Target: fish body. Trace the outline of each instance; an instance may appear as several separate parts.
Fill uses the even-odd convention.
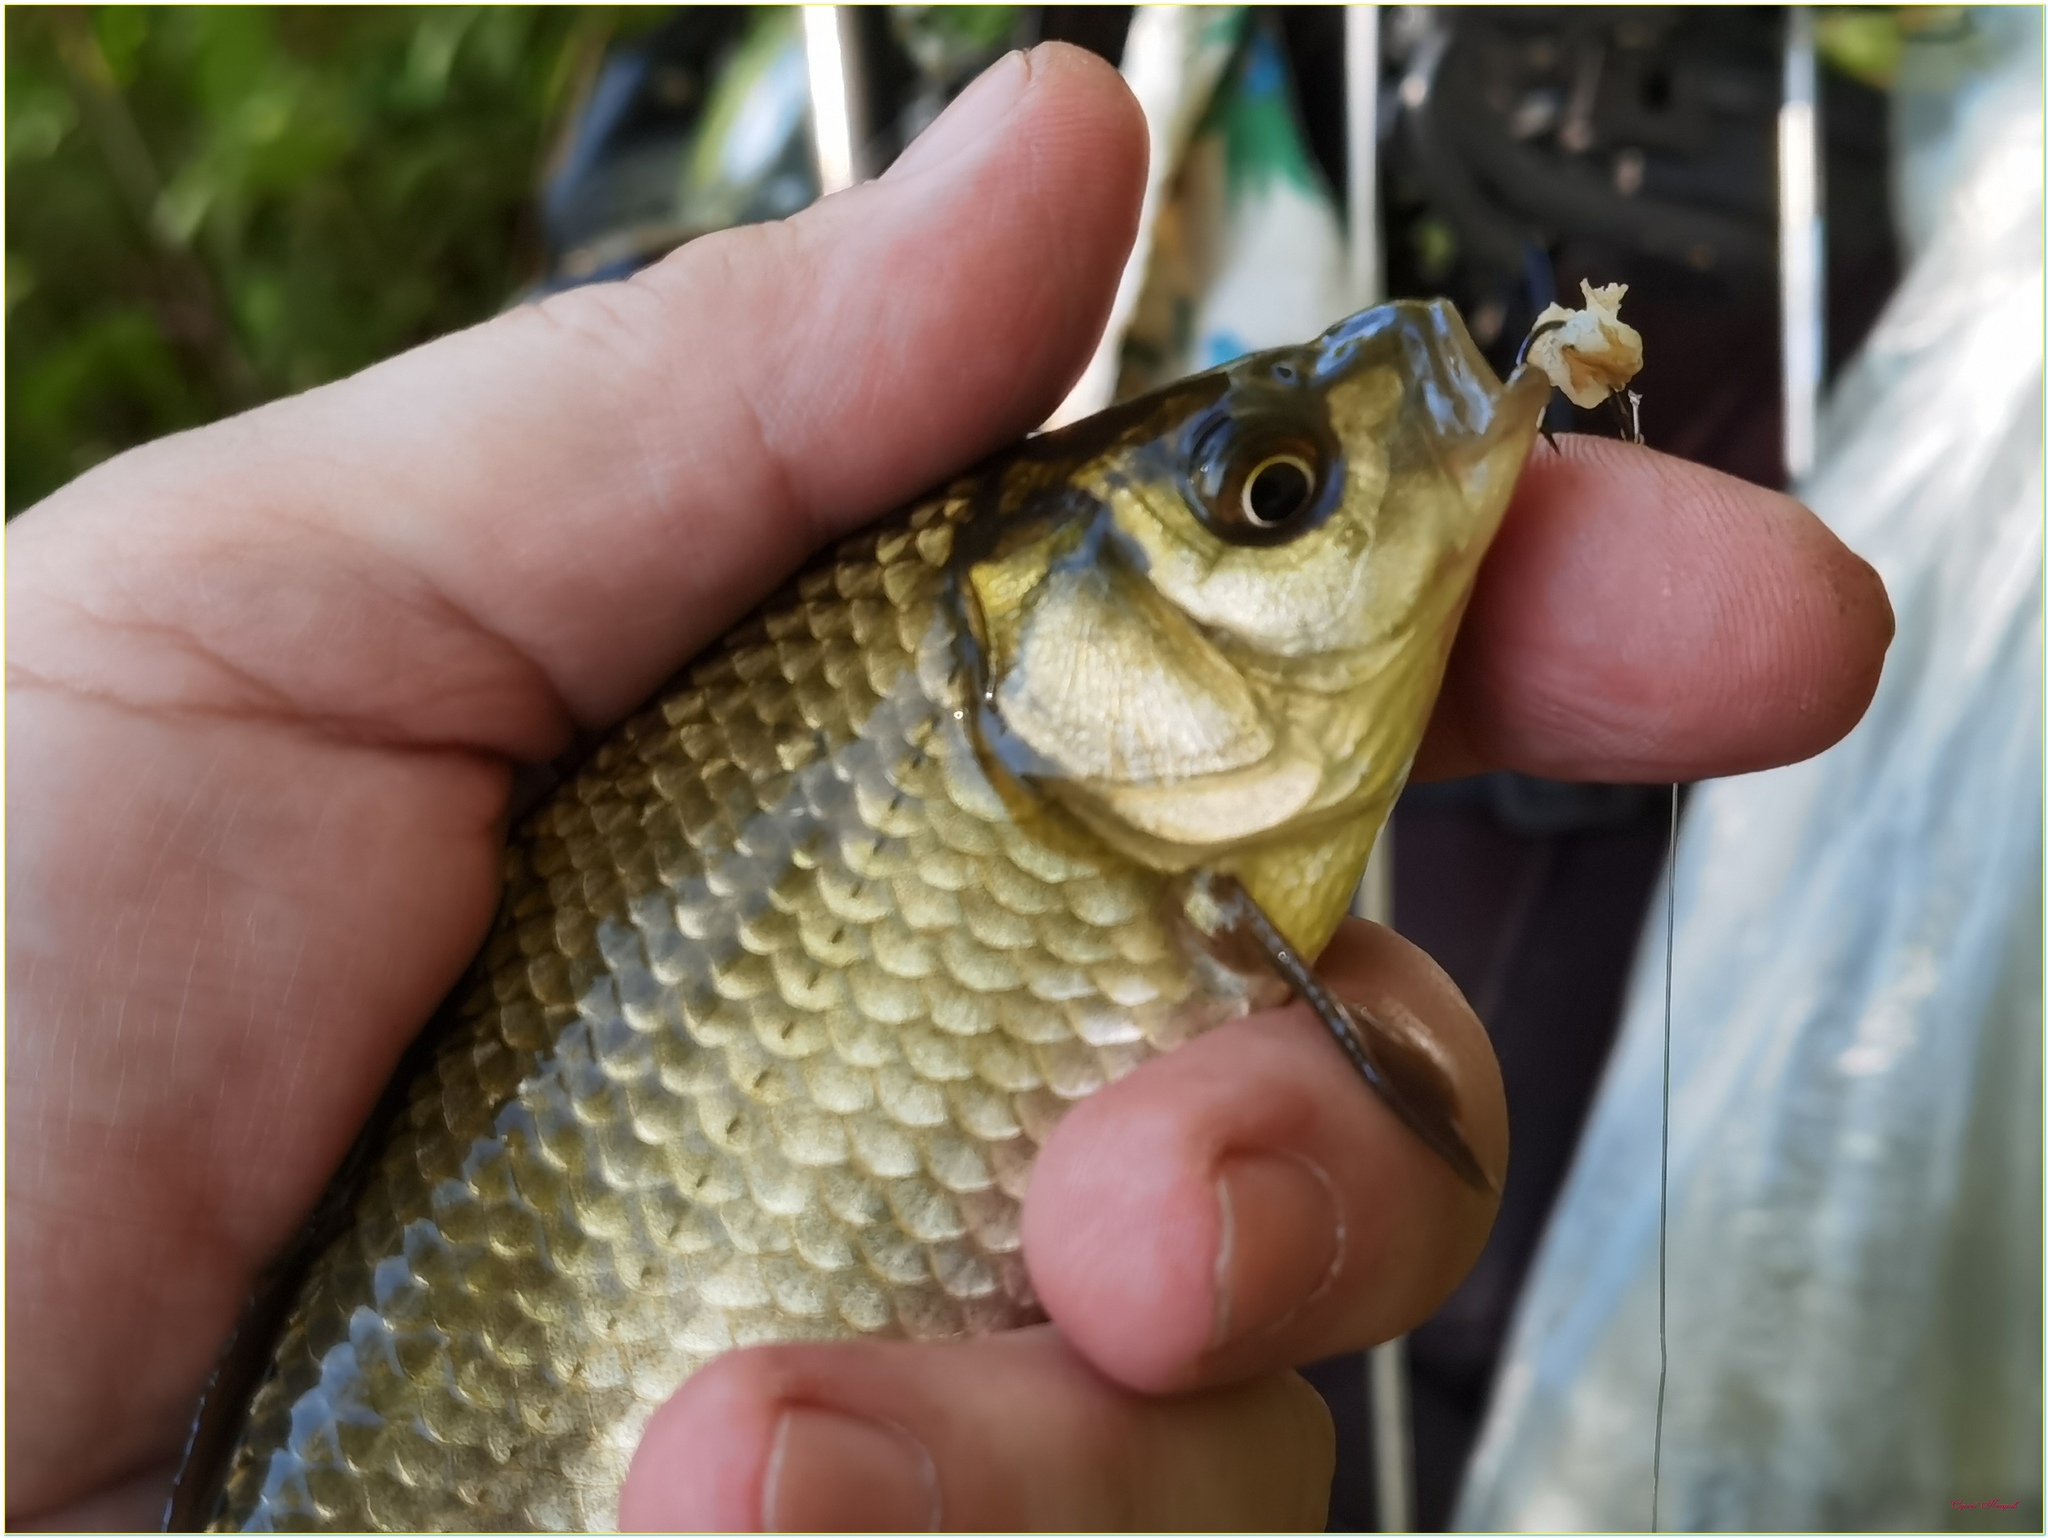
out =
[[[1038,1317],[1018,1230],[1031,1161],[1067,1106],[1194,1033],[1286,996],[1287,987],[1219,938],[1211,882],[1247,896],[1297,954],[1313,958],[1334,930],[1417,746],[1475,570],[1535,431],[1548,386],[1526,374],[1495,382],[1448,305],[1395,304],[1363,313],[1308,346],[1252,356],[1001,455],[817,560],[616,733],[511,832],[502,907],[482,954],[405,1080],[297,1274],[283,1282],[274,1327],[244,1330],[251,1388],[216,1384],[173,1519],[222,1529],[608,1529],[638,1436],[652,1411],[718,1352],[762,1342],[883,1336],[944,1340]]]

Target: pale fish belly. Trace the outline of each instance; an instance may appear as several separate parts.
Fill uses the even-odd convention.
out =
[[[822,562],[625,728],[514,833],[505,901],[452,1033],[418,1079],[342,1234],[303,1282],[233,1452],[212,1526],[232,1528],[610,1528],[634,1443],[650,1413],[709,1357],[734,1346],[774,1341],[888,1336],[934,1339],[1015,1326],[1036,1316],[1020,1252],[1019,1209],[1032,1158],[1065,1107],[1191,1033],[1246,1008],[1177,941],[1162,879],[1039,817],[1018,818],[984,773],[963,725],[969,691],[944,590],[952,535],[966,503],[937,500]]]

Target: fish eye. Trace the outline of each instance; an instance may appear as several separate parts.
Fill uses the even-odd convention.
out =
[[[1241,496],[1243,514],[1254,526],[1265,529],[1278,528],[1301,514],[1313,500],[1315,485],[1314,468],[1294,454],[1281,453],[1269,456],[1256,466],[1245,479]]]
[[[1284,417],[1248,420],[1227,416],[1210,421],[1196,438],[1185,476],[1190,500],[1205,525],[1218,537],[1237,544],[1270,545],[1292,540],[1315,525],[1330,504],[1329,490],[1339,477],[1335,451],[1309,423]]]

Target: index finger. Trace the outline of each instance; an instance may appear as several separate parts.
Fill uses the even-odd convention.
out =
[[[1611,440],[1565,436],[1556,452],[1537,444],[1477,584],[1415,773],[1423,779],[1505,768],[1564,779],[1651,783],[1735,774],[1795,761],[1827,748],[1859,720],[1875,689],[1894,623],[1882,582],[1816,516],[1791,498],[1705,468]]]

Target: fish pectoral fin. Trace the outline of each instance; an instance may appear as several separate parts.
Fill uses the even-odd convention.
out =
[[[1477,1157],[1465,1132],[1457,1092],[1450,1076],[1428,1047],[1362,1009],[1342,1002],[1320,982],[1306,958],[1288,941],[1233,875],[1198,872],[1189,882],[1185,913],[1195,929],[1241,965],[1248,953],[1257,954],[1312,1009],[1363,1080],[1389,1109],[1464,1181],[1481,1192],[1499,1195],[1499,1184]]]

